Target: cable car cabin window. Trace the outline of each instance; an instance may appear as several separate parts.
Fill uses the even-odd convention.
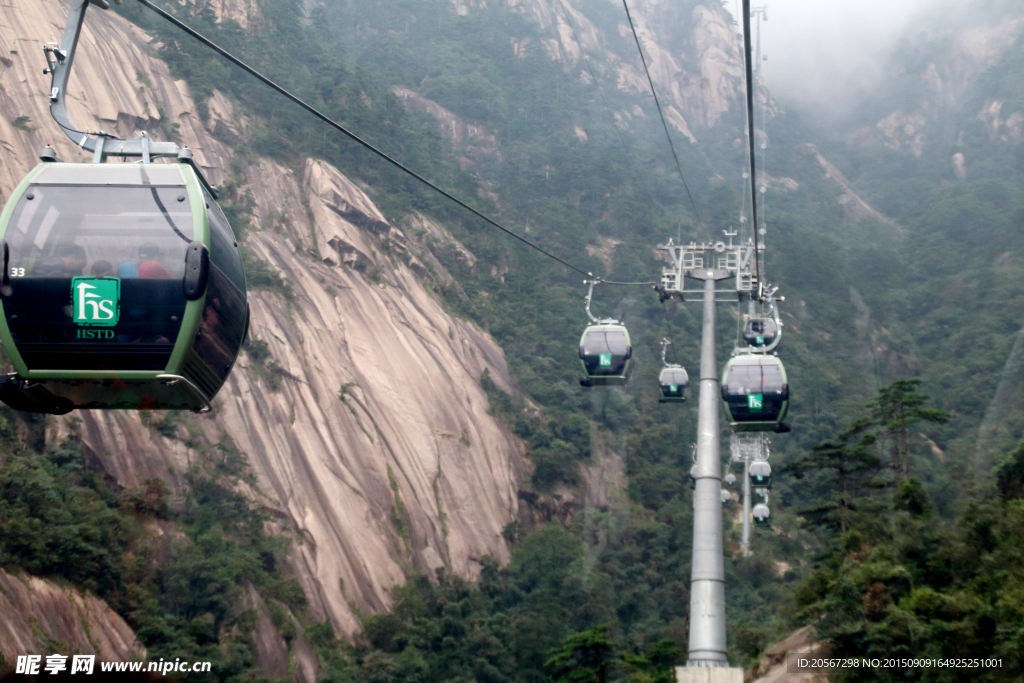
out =
[[[234,235],[227,220],[214,200],[203,190],[208,207],[208,215],[211,237],[211,264],[206,297],[199,336],[192,349],[216,375],[221,383],[225,380],[235,360],[244,335],[246,318],[245,280],[238,253],[234,245]]]
[[[4,236],[10,248],[9,270],[11,293],[4,300],[4,310],[16,345],[29,369],[108,370],[162,370],[167,364],[177,335],[186,304],[182,291],[185,250],[192,237],[192,208],[184,187],[38,184],[30,187],[17,204]]]
[[[688,383],[688,376],[685,370],[680,368],[667,368],[662,371],[661,376],[661,385],[675,385],[685,387]]]
[[[729,373],[727,380],[727,390],[730,395],[742,395],[762,393],[762,374],[760,365],[742,365],[734,364]]]
[[[234,362],[241,344],[245,326],[246,308],[245,297],[217,265],[211,262],[205,303],[202,315],[200,333],[193,347],[194,351],[214,373],[222,383],[225,380]]]
[[[622,374],[631,351],[628,335],[624,329],[610,326],[600,326],[586,331],[581,346],[580,352],[587,374],[596,376],[605,375],[613,376]]]
[[[768,394],[780,394],[784,391],[785,383],[782,373],[777,365],[761,365],[762,377],[762,385],[763,393]]]
[[[224,275],[241,291],[245,292],[245,283],[244,276],[235,245],[235,236],[229,223],[218,204],[203,187],[204,196],[208,209],[208,217],[211,236],[211,261],[220,268]]]

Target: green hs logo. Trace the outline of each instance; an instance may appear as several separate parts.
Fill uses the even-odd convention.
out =
[[[72,284],[73,320],[75,324],[108,327],[115,326],[119,320],[120,279],[112,277],[73,277]]]

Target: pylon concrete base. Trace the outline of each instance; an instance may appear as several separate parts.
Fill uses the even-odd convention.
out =
[[[743,669],[731,667],[692,667],[678,666],[676,670],[676,683],[743,683]]]

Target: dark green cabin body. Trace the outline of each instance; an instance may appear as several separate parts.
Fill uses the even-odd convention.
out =
[[[61,414],[76,408],[207,410],[232,368],[248,327],[245,279],[235,237],[223,213],[192,166],[187,163],[82,164],[43,162],[30,172],[9,199],[0,217],[4,272],[0,295],[0,337],[15,371],[0,382],[0,400],[19,410]]]
[[[736,355],[726,363],[722,373],[721,386],[722,397],[730,419],[730,426],[734,432],[781,431],[787,429],[783,422],[787,414],[789,405],[789,390],[788,379],[784,366],[778,357],[759,353]]]

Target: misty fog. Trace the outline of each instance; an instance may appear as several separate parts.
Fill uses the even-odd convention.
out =
[[[776,0],[753,4],[754,8],[765,7],[768,20],[761,25],[761,53],[769,59],[762,62],[762,75],[767,86],[784,107],[788,104],[810,109],[829,116],[841,115],[883,78],[883,66],[889,53],[916,23],[935,19],[935,13],[945,12],[955,3],[950,0],[863,0],[843,3],[825,0]],[[739,9],[739,0],[727,0],[726,7],[736,15]]]

